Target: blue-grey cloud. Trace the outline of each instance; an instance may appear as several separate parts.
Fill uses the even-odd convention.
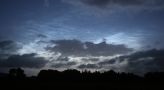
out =
[[[105,41],[97,44],[95,44],[91,42],[82,42],[78,40],[51,40],[52,44],[54,44],[54,47],[47,47],[46,49],[53,52],[59,52],[64,56],[111,56],[119,54],[125,54],[130,52],[134,49],[129,48],[124,45],[119,45],[107,44]]]
[[[62,1],[68,2],[75,5],[78,4],[85,7],[87,6],[90,7],[95,7],[101,9],[108,9],[106,10],[112,9],[110,10],[115,9],[119,9],[117,8],[121,9],[125,8],[129,9],[133,9],[134,11],[134,9],[145,10],[154,10],[163,9],[164,7],[164,1],[162,0],[70,0],[68,1],[64,0]]]
[[[95,57],[91,57],[89,58],[82,58],[82,61],[89,61],[96,62],[100,60],[97,56],[97,58]]]
[[[82,2],[86,4],[95,6],[100,7],[104,7],[110,5],[114,5],[115,4],[123,6],[134,5],[141,5],[145,3],[145,1],[143,0],[81,0]]]
[[[3,40],[5,41],[0,41],[0,60],[2,58],[6,58],[11,55],[16,54],[17,54],[17,52],[20,48],[21,50],[21,45],[19,45],[15,42],[10,40]]]
[[[1,41],[0,44],[0,52],[4,52],[2,51],[6,52],[4,51],[11,51],[9,52],[13,51],[16,51],[18,48],[19,50],[19,48],[15,42],[10,40],[4,40],[6,41]]]
[[[65,68],[63,69],[67,68],[67,69],[72,67],[73,66],[77,64],[76,62],[72,61],[67,61],[69,62],[64,62],[54,63],[50,66],[53,68]]]
[[[48,8],[50,5],[50,4],[49,0],[44,0],[44,6]]]
[[[43,34],[38,34],[37,36],[40,38],[47,38],[47,36]]]
[[[81,69],[99,69],[100,67],[98,65],[94,64],[81,64],[83,65],[79,65],[78,68]]]
[[[66,62],[70,60],[69,59],[68,57],[64,57],[60,56],[56,61],[61,61],[62,63],[62,61]]]
[[[110,59],[112,60],[105,60],[101,62],[99,62],[99,65],[102,66],[108,64],[112,64],[116,63],[116,60],[114,59]]]
[[[9,68],[17,67],[30,68],[40,68],[44,67],[47,62],[48,64],[48,61],[41,57],[37,57],[35,53],[33,53],[31,54],[17,55],[13,55],[9,57],[6,59],[0,59],[0,67],[4,67]]]
[[[117,63],[121,63],[127,61],[126,65],[124,67],[126,72],[132,72],[138,74],[143,74],[147,72],[151,72],[164,71],[164,65],[163,67],[164,61],[163,62],[164,56],[164,50],[158,50],[154,49],[152,50],[151,50],[139,52],[134,53],[130,55],[122,56],[109,60],[106,60],[98,63],[99,66],[101,67],[105,67],[107,65],[112,65]],[[107,66],[106,68],[108,68]],[[121,67],[120,68],[121,70]]]

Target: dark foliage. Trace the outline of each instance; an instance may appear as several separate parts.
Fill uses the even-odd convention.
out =
[[[97,72],[99,71],[91,72],[86,70],[81,72],[75,69],[62,71],[52,70],[41,70],[38,74],[37,76],[27,77],[26,76],[21,68],[16,68],[18,69],[11,69],[9,72],[9,74],[5,74],[1,75],[0,80],[0,84],[6,88],[14,88],[12,87],[18,88],[22,88],[26,87],[31,89],[32,88],[49,88],[53,86],[55,88],[69,88],[76,87],[81,88],[79,87],[96,88],[101,88],[120,89],[131,89],[135,90],[155,88],[155,89],[162,88],[163,88],[163,85],[160,85],[163,83],[164,79],[164,72],[151,72],[147,73],[143,76],[138,76],[131,73],[127,73],[121,72],[123,73],[118,73],[112,70],[104,72]]]

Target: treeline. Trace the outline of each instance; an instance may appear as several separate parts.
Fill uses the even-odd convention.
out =
[[[81,72],[77,70],[73,69],[63,71],[53,70],[41,70],[38,74],[37,76],[28,77],[24,74],[24,70],[20,69],[22,68],[18,68],[16,69],[10,69],[9,74],[8,74],[3,77],[1,77],[1,81],[2,79],[13,80],[28,80],[28,81],[32,80],[43,81],[66,82],[120,82],[124,81],[129,82],[152,81],[164,81],[164,72],[151,72],[147,73],[143,76],[139,76],[132,73],[127,73],[123,72],[119,73],[112,70],[103,72],[97,72],[99,71],[91,72],[86,70]]]
[[[86,70],[81,72],[75,69],[62,71],[54,70],[42,70],[37,74],[39,75],[30,77],[26,76],[23,69],[19,68],[15,69],[10,69],[9,73],[7,74],[0,73],[0,82],[1,88],[4,88],[4,90],[9,89],[16,89],[21,88],[21,90],[26,88],[27,89],[49,89],[53,88],[55,89],[59,88],[60,90],[63,89],[97,89],[99,88],[100,90],[104,89],[117,90],[123,90],[121,89],[130,90],[148,90],[154,88],[152,89],[159,90],[164,90],[164,85],[163,87],[164,79],[164,72],[153,72],[147,73],[143,76],[139,76],[132,73],[124,73],[126,72],[119,73],[112,70],[104,72],[97,72],[99,71],[91,72]]]

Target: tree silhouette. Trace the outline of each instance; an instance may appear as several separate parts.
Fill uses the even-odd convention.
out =
[[[24,70],[20,68],[16,68],[18,69],[10,69],[9,72],[9,76],[12,78],[17,78],[21,79],[26,77],[25,73],[24,75]]]
[[[37,76],[30,77],[26,77],[25,73],[24,75],[24,70],[20,68],[15,68],[17,69],[10,69],[9,72],[8,77],[6,77],[2,79],[2,77],[0,77],[0,82],[4,82],[2,83],[3,85],[5,81],[8,84],[4,84],[9,86],[11,85],[18,86],[23,85],[26,87],[34,87],[34,86],[41,87],[46,85],[47,86],[52,85],[50,86],[59,85],[60,87],[60,88],[66,85],[67,86],[74,86],[81,87],[81,85],[86,86],[103,86],[105,85],[110,87],[108,87],[109,89],[116,88],[129,88],[130,90],[133,89],[133,90],[136,88],[140,90],[147,88],[153,88],[157,89],[157,87],[162,87],[164,86],[160,86],[164,80],[164,72],[151,72],[147,73],[143,76],[139,76],[132,73],[127,73],[123,72],[119,73],[112,70],[108,71],[102,72],[97,71],[93,72],[86,70],[85,70],[81,72],[75,69],[72,69],[61,71],[49,69],[47,70],[41,70],[38,74]]]

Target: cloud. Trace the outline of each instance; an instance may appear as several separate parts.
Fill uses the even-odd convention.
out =
[[[40,38],[47,38],[47,36],[42,34],[41,34],[36,35]]]
[[[40,68],[44,67],[47,62],[48,64],[48,61],[41,57],[37,57],[35,53],[30,54],[18,55],[13,55],[9,57],[6,59],[4,59],[0,60],[0,67],[9,67],[7,68],[17,67],[32,68]]]
[[[67,69],[72,67],[73,66],[77,64],[76,62],[71,61],[67,62],[62,63],[62,62],[57,63],[53,63],[51,66],[51,67],[56,68],[67,68]]]
[[[99,69],[99,66],[95,64],[81,64],[83,65],[79,65],[78,68],[81,69]]]
[[[51,62],[50,64],[49,62],[49,66],[52,68],[65,69],[71,68],[72,67],[76,65],[77,63],[77,62],[70,59],[70,57],[66,57],[60,56],[52,61]]]
[[[48,8],[50,5],[50,1],[48,0],[44,0],[44,6]]]
[[[100,60],[100,58],[96,57],[98,58],[94,57],[91,57],[87,58],[82,58],[82,61],[86,61],[84,62],[89,61],[96,62]]]
[[[121,44],[122,45],[118,45],[108,44],[104,41],[105,42],[101,42],[97,44],[95,44],[91,42],[82,42],[78,40],[54,40],[50,41],[55,45],[52,47],[47,47],[46,49],[52,52],[58,52],[62,54],[64,56],[111,56],[119,54],[124,54],[128,53],[132,51],[132,49],[127,47],[126,46]]]
[[[129,55],[117,57],[109,60],[105,60],[101,62],[98,63],[98,65],[99,65],[103,68],[116,68],[114,67],[118,66],[116,69],[117,70],[123,68],[124,68],[124,69],[120,71],[130,72],[142,75],[147,72],[153,72],[160,71],[164,71],[164,65],[163,67],[164,61],[163,62],[164,58],[164,50],[158,50],[154,49],[152,50],[151,50],[139,52],[134,53]],[[123,66],[120,66],[123,62],[124,64]],[[124,63],[125,61],[126,63]]]
[[[15,42],[10,40],[5,40],[7,41],[1,41],[0,44],[0,52],[3,53],[10,53],[15,52],[21,47],[18,47],[18,46]]]
[[[6,58],[10,56],[10,55],[17,54],[17,51],[22,48],[20,44],[19,46],[16,42],[10,40],[6,40],[4,41],[0,41],[0,59]]]
[[[143,0],[81,0],[83,3],[94,6],[99,7],[103,7],[108,6],[111,5],[109,6],[114,5],[126,6],[131,5],[141,5],[145,3]]]
[[[129,64],[128,65],[129,69],[128,70],[132,72],[140,73],[147,72],[162,71],[164,70],[164,65],[163,67],[164,61],[163,62],[164,58],[164,55],[163,57],[164,53],[164,50],[158,50],[154,49],[152,50],[151,50],[143,52],[139,52],[135,53],[132,55],[128,56],[129,60]]]
[[[99,65],[102,65],[100,66],[108,64],[112,64],[116,63],[116,60],[114,59],[110,59],[112,60],[105,60],[101,62],[99,62]]]
[[[7,46],[13,44],[13,41],[8,40],[6,41],[1,41],[0,44],[0,48],[3,49],[8,49],[9,47]]]
[[[164,7],[164,1],[162,0],[68,0],[70,1],[66,0],[62,0],[65,2],[69,3],[73,5],[80,6],[84,7],[82,8],[89,7],[91,9],[97,8],[103,10],[101,9],[105,9],[109,11],[110,10],[117,10],[118,12],[118,8],[120,10],[126,10],[124,9],[131,10],[129,9],[134,10],[151,10],[149,11],[163,9]]]
[[[58,57],[59,58],[55,61],[64,61],[65,62],[69,61],[69,58],[67,57],[60,57],[62,56]]]
[[[78,40],[52,40],[50,46],[46,48],[48,51],[60,53],[60,55],[56,58],[55,58],[51,61],[45,60],[45,58],[37,55],[39,54],[32,53],[19,55],[15,54],[11,54],[8,52],[16,52],[19,48],[15,42],[11,41],[4,41],[0,42],[0,50],[3,52],[0,52],[0,67],[3,68],[21,67],[28,68],[36,68],[36,69],[45,67],[45,65],[50,65],[47,67],[51,68],[62,69],[74,68],[84,70],[82,69],[97,70],[113,70],[123,72],[132,72],[138,74],[143,74],[147,72],[159,71],[163,71],[164,69],[164,65],[163,67],[164,61],[164,50],[158,50],[154,49],[152,50],[144,51],[133,53],[128,55],[118,56],[116,55],[126,54],[132,51],[132,49],[127,47],[123,45],[118,45],[108,44],[104,41],[96,44],[92,42],[82,42]],[[5,56],[8,56],[5,58],[1,58]]]

